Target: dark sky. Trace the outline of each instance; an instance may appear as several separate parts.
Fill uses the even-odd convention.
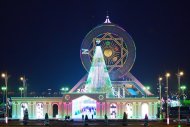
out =
[[[177,89],[176,73],[179,68],[185,71],[185,75],[182,80],[182,84],[187,84],[190,88],[190,59],[189,47],[190,45],[190,12],[188,0],[172,0],[168,1],[164,0],[160,1],[156,0],[107,0],[82,0],[84,1],[70,0],[65,1],[57,0],[23,0],[25,1],[15,0],[11,1],[7,0],[1,0],[0,5],[0,72],[7,71],[11,76],[9,80],[9,88],[16,91],[21,84],[19,77],[24,74],[28,79],[29,90],[44,90],[50,88],[57,90],[64,86],[70,86],[70,89],[74,85],[86,74],[86,70],[82,66],[80,58],[80,49],[82,41],[85,36],[91,29],[104,22],[107,9],[109,12],[110,20],[124,28],[132,37],[134,39],[136,46],[136,60],[131,72],[138,79],[144,84],[149,85],[154,88],[156,88],[157,80],[158,76],[165,73],[166,71],[170,71],[172,76],[171,77],[169,83],[170,88]],[[0,79],[0,85],[4,83],[3,79]]]

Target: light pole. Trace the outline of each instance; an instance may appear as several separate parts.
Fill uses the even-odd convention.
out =
[[[2,73],[1,77],[2,75],[2,78],[6,79],[5,80],[6,94],[6,108],[5,121],[7,125],[8,123],[8,107],[7,94],[8,89],[7,88],[8,83],[8,79],[10,76],[6,74],[8,73]]]
[[[26,80],[25,76],[21,77],[20,78],[21,82],[22,80],[23,86],[24,90],[23,88],[24,92],[22,93],[24,93],[24,97],[28,96],[27,95],[27,86],[26,82],[27,78]]]
[[[166,93],[167,107],[167,123],[169,126],[169,116],[168,103],[168,78],[170,77],[170,73],[166,73],[165,77],[166,75]]]
[[[162,93],[161,89],[161,85],[162,83],[161,84],[162,80],[162,77],[159,77],[159,88],[160,100],[160,120],[162,120],[162,104],[161,91]]]
[[[146,86],[142,89],[146,90],[150,90],[150,87],[148,86]],[[146,91],[145,93],[146,97],[147,97]]]
[[[63,87],[59,90],[63,91],[60,93],[62,94],[66,93],[69,89],[68,87]],[[67,113],[66,111],[67,116],[65,117],[68,117],[68,108],[69,102],[67,100],[66,105],[66,109]],[[67,96],[66,94],[65,98]]]
[[[70,89],[67,87],[63,87],[59,90],[63,91],[63,93],[65,93]]]
[[[181,86],[180,89],[181,87],[183,98],[183,100],[185,100],[185,96],[184,92],[186,88],[186,86]]]
[[[178,113],[178,126],[180,126],[180,98],[181,94],[180,89],[180,80],[181,76],[185,75],[184,74],[181,70],[181,72],[177,71],[179,72],[175,75],[177,75],[178,83],[178,96],[179,100]]]
[[[22,96],[22,91],[25,89],[23,87],[19,87],[19,89],[21,92],[21,98]]]
[[[3,92],[3,103],[4,105],[4,101],[6,88],[4,85],[2,88],[1,86],[1,88]]]

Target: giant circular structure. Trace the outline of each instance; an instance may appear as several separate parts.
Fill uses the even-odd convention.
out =
[[[81,60],[84,67],[87,71],[89,71],[94,52],[96,45],[96,40],[99,40],[104,56],[105,62],[111,78],[113,80],[121,78],[125,73],[129,72],[133,65],[135,60],[136,54],[136,50],[134,42],[130,35],[129,35],[124,29],[117,25],[112,23],[104,23],[92,29],[88,34],[87,34],[82,43],[80,53]]]

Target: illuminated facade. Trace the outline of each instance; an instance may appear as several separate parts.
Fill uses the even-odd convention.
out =
[[[22,119],[23,115],[23,111],[27,108],[29,113],[29,118],[34,119],[40,119],[44,118],[46,112],[49,114],[49,118],[57,118],[61,119],[66,117],[64,116],[69,116],[74,119],[81,119],[83,115],[88,115],[89,118],[99,119],[103,119],[106,113],[109,119],[120,119],[123,117],[123,113],[126,112],[129,119],[143,119],[146,113],[150,119],[155,119],[157,112],[157,105],[158,99],[152,96],[153,94],[144,87],[130,72],[135,60],[136,54],[136,50],[135,45],[133,40],[127,32],[122,28],[115,24],[111,23],[107,15],[106,21],[102,24],[96,27],[89,32],[84,39],[82,43],[81,50],[81,60],[84,67],[87,70],[88,74],[83,77],[68,93],[63,94],[63,97],[55,97],[29,98],[31,97],[20,98],[16,97],[12,98],[13,102],[12,113],[12,117]]]

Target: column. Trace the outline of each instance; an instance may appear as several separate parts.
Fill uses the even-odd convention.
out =
[[[72,102],[69,102],[69,111],[68,113],[71,119],[72,116]]]
[[[48,109],[49,111],[49,105],[48,107],[49,103],[47,101],[44,105],[44,107],[45,111],[44,109],[45,113],[48,113],[49,116]]]
[[[106,116],[108,112],[107,111],[107,102],[105,100],[104,111],[104,116],[106,113]]]
[[[137,118],[136,103],[137,102],[132,102],[133,112],[132,117],[133,119]]]
[[[120,87],[116,87],[118,88],[118,98],[120,98]]]
[[[63,118],[62,115],[62,102],[59,102],[58,105],[58,114],[59,118]]]
[[[122,106],[120,102],[116,103],[117,105],[117,118],[121,118],[122,114],[121,116],[121,106]]]
[[[105,112],[105,102],[102,102],[102,116],[101,114],[102,118],[104,118]]]
[[[66,102],[63,102],[63,117],[64,119],[67,114],[67,106]]]
[[[65,114],[65,109],[64,105],[65,107],[64,102],[62,102],[62,117],[64,120],[65,116],[64,118]]]
[[[43,113],[44,117],[47,112],[47,105],[45,101],[43,104]]]
[[[106,113],[109,120],[110,116],[110,102],[106,102],[106,111],[108,113]]]
[[[17,110],[18,104],[19,103],[15,102],[15,107],[16,105],[15,110],[16,108],[15,114],[15,118],[19,119],[18,118],[18,114],[17,116],[18,112],[18,108]]]
[[[34,111],[33,107],[34,109],[33,103],[32,101],[30,105],[31,107],[31,119],[35,118],[34,117],[34,112],[33,109]]]
[[[136,118],[140,117],[138,115],[139,110],[138,107],[138,102],[136,102]]]
[[[16,102],[13,102],[12,107],[12,118],[16,118]]]
[[[121,88],[123,89],[123,98],[125,98],[125,87]]]
[[[138,118],[142,118],[142,102],[138,102],[138,112],[137,110],[138,114],[138,116],[137,114]]]
[[[31,107],[31,103],[29,101],[28,104],[28,113],[29,117],[28,115],[29,119],[31,119],[32,115]]]
[[[21,104],[22,103],[18,102],[17,109],[17,117],[18,119],[22,119],[21,116]]]
[[[102,118],[102,102],[100,102],[100,118]]]
[[[98,119],[99,117],[100,119],[100,107],[99,102],[96,102],[97,108],[96,112],[97,110],[97,114],[96,114]]]
[[[148,112],[149,110],[148,117],[151,118],[152,118],[152,113],[153,109],[152,104],[150,101],[148,104]]]
[[[53,112],[52,106],[52,102],[48,104],[48,112],[49,118],[53,118],[53,114],[52,110]]]
[[[154,112],[153,117],[156,118],[157,116],[156,117],[157,113],[157,102],[155,102],[153,103],[154,107]]]
[[[154,106],[155,108],[154,103],[155,102],[151,102],[152,110],[152,115],[151,113],[152,117],[153,119],[154,117],[154,113],[155,115]]]
[[[126,103],[124,102],[121,103],[122,109],[121,110],[122,116],[124,113],[125,111],[126,113],[125,107]]]
[[[33,110],[33,119],[37,118],[36,117],[36,102],[33,102],[33,106],[32,104]]]

